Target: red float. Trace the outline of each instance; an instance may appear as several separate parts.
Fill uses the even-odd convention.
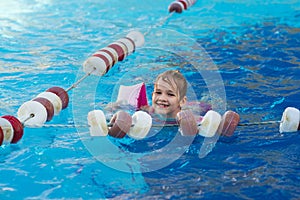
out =
[[[123,111],[119,111],[113,116],[111,120],[112,126],[109,130],[108,133],[110,136],[117,138],[123,138],[130,129],[132,123],[132,119],[130,115],[127,112]]]
[[[105,56],[99,52],[97,54],[96,52],[93,56],[93,57],[97,57],[101,59],[105,62],[106,70],[105,74],[106,73],[107,73],[111,67],[111,65],[109,59]]]
[[[68,105],[69,101],[69,97],[67,93],[63,88],[57,87],[52,87],[47,90],[45,91],[50,92],[51,92],[55,94],[60,97],[60,98],[62,102],[62,109],[65,109]]]
[[[132,53],[136,51],[135,50],[136,46],[134,42],[131,38],[127,37],[124,37],[125,40],[126,38],[129,42],[130,40],[130,42],[133,46],[133,51],[132,52],[128,52],[128,53]],[[121,39],[122,39],[122,38],[121,37]]]
[[[222,117],[222,119],[218,129],[218,133],[224,136],[230,137],[231,136],[232,136],[236,128],[237,127],[240,120],[240,116],[235,112],[231,111],[227,111]]]
[[[125,45],[121,44],[122,43],[116,44],[118,43],[113,43],[108,46],[108,47],[112,48],[117,52],[118,56],[118,61],[121,61],[125,58],[126,54]]]
[[[169,12],[174,12],[175,11],[177,13],[182,13],[184,7],[183,7],[182,3],[177,2],[173,2],[169,7]]]
[[[16,143],[22,138],[24,133],[24,129],[23,125],[16,117],[8,115],[4,116],[1,117],[4,118],[10,122],[13,128],[14,132],[13,138],[11,142],[12,143]],[[0,147],[2,143],[3,138],[3,132],[1,128],[0,133]],[[2,135],[2,141],[1,139],[1,134]]]
[[[188,3],[186,1],[182,0],[177,0],[183,4],[185,11],[187,9],[188,5]]]
[[[2,145],[4,138],[4,136],[2,128],[0,126],[0,147]]]
[[[189,7],[193,5],[196,1],[197,0],[179,0],[172,2],[169,6],[168,10],[170,11],[168,12],[173,12],[180,13],[184,10],[185,10]]]
[[[198,132],[198,126],[195,118],[192,111],[190,110],[183,110],[185,111],[181,111],[177,114],[176,118],[179,124],[181,133],[184,136],[192,136],[197,134]]]
[[[118,54],[114,49],[109,47],[106,47],[101,49],[98,51],[102,51],[108,54],[109,54],[109,55],[111,58],[113,62],[112,63],[112,67],[117,61],[118,63]]]
[[[38,97],[32,100],[35,101],[36,101],[40,103],[46,108],[47,114],[47,121],[49,121],[53,118],[54,114],[54,109],[53,104],[47,99],[42,97]]]

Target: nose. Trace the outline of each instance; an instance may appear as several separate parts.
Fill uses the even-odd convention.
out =
[[[158,96],[157,100],[159,101],[166,102],[167,100],[167,95],[163,93],[162,94]]]

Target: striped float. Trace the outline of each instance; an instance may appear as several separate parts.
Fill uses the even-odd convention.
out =
[[[178,0],[173,2],[169,5],[168,9],[171,14],[171,12],[182,13],[183,10],[187,10],[188,8],[194,4],[195,4],[196,0]]]

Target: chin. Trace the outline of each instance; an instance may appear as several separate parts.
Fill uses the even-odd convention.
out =
[[[163,110],[160,108],[155,108],[155,113],[161,115],[166,116],[169,114],[164,110]]]
[[[165,112],[161,110],[156,110],[157,115],[158,114],[167,116],[168,114]]]

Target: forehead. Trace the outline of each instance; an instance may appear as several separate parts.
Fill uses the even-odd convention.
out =
[[[164,78],[159,78],[155,84],[155,88],[158,89],[171,91],[175,92],[176,90],[176,85],[173,83],[172,82],[170,83],[164,80],[162,79]]]

